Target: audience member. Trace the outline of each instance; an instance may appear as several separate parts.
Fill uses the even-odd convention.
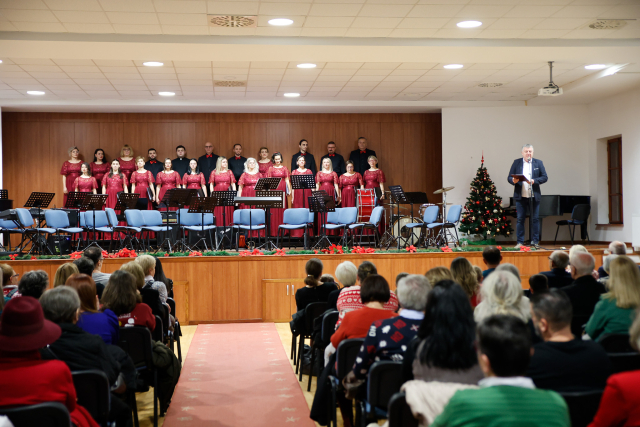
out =
[[[95,284],[91,276],[84,274],[74,274],[67,280],[66,285],[76,290],[80,300],[80,313],[77,326],[88,333],[100,336],[106,344],[113,344],[117,345],[119,340],[119,324],[117,316],[111,310],[106,309],[102,312],[98,310],[99,304]]]
[[[16,274],[12,267],[7,264],[0,264],[0,268],[2,272],[2,282],[4,301],[8,301],[18,290],[19,274]]]
[[[548,389],[560,392],[577,392],[603,389],[610,372],[610,362],[605,350],[595,342],[587,340],[576,339],[571,331],[572,309],[570,300],[562,290],[552,289],[544,293],[535,292],[531,300],[531,314],[536,333],[544,340],[534,345],[534,352],[527,373],[532,379],[538,388]]]
[[[450,426],[483,427],[491,425],[500,426],[545,426],[570,427],[570,421],[567,406],[563,398],[553,391],[538,390],[530,378],[524,377],[529,363],[531,351],[531,341],[526,324],[516,317],[508,315],[495,315],[485,319],[477,328],[478,362],[485,376],[479,383],[480,390],[461,390],[455,393],[441,414],[432,422],[431,427]],[[498,272],[494,272],[487,278],[488,282]]]
[[[520,283],[521,281],[521,276],[519,270],[514,264],[509,263],[505,263],[500,265],[493,271],[506,271],[511,273],[517,278]]]
[[[485,278],[496,269],[502,260],[501,250],[494,246],[489,246],[484,248],[482,255],[484,264],[487,266],[487,269],[483,271],[483,277]]]
[[[323,283],[335,283],[335,279],[332,275],[327,273],[328,274],[322,274],[319,281]]]
[[[56,287],[65,285],[66,281],[70,276],[79,272],[77,267],[73,262],[69,262],[63,264],[58,267],[54,276],[54,281],[53,286]]]
[[[602,284],[607,288],[609,278],[611,261],[619,256],[616,254],[611,254],[603,257],[603,265],[599,268],[598,272],[599,272],[599,277],[598,281]],[[601,270],[603,274],[600,274]]]
[[[519,279],[515,275],[508,271],[497,269],[490,275],[485,280],[481,289],[481,301],[475,309],[474,314],[474,318],[478,324],[487,317],[497,314],[507,314],[515,316],[526,323],[530,318],[529,300],[523,294]]]
[[[32,270],[24,274],[20,280],[18,286],[18,292],[13,296],[30,296],[39,299],[45,290],[49,285],[49,279],[47,273],[42,270]]]
[[[587,249],[582,245],[574,245],[570,248],[569,255],[570,261],[575,253],[589,253]],[[591,274],[596,280],[600,278],[599,277],[597,270],[595,270],[595,264],[594,266],[594,270],[592,270]]]
[[[43,310],[37,300],[28,296],[11,300],[7,303],[0,319],[0,399],[2,405],[11,407],[51,402],[57,402],[63,404],[69,412],[72,423],[78,427],[99,427],[85,408],[77,404],[77,395],[69,368],[64,362],[57,360],[42,360],[38,350],[56,341],[61,335],[61,328],[51,321],[44,319]]]
[[[476,307],[479,303],[478,298],[478,294],[479,288],[476,274],[471,263],[465,257],[457,257],[452,261],[450,270],[453,276],[453,280],[462,286],[470,301],[472,307]]]
[[[319,281],[320,277],[322,276],[323,266],[322,262],[316,258],[312,258],[305,264],[305,271],[307,275],[304,281],[305,286],[296,291],[295,296],[297,311],[303,310],[310,304],[316,302],[327,302],[330,293],[337,290],[337,286],[334,282],[328,283],[323,283]]]
[[[625,243],[620,241],[613,241],[609,244],[608,249],[610,255],[627,255],[627,248]],[[602,266],[598,268],[598,275],[600,279],[608,277],[609,273],[605,268],[604,261]]]
[[[592,275],[595,263],[594,257],[587,252],[577,251],[570,258],[571,274],[574,281],[571,285],[562,288],[571,301],[573,309],[573,316],[590,317],[593,312],[595,305],[599,301],[601,294],[605,292],[604,286],[598,282]]]
[[[561,288],[570,285],[573,281],[571,274],[567,269],[570,263],[569,256],[566,252],[558,250],[551,253],[549,260],[549,271],[542,272],[539,274],[545,275],[548,280],[548,284],[549,288]]]
[[[592,423],[588,427],[601,427],[622,426],[627,427],[640,425],[640,386],[640,370],[635,370],[616,374],[609,377],[597,412]],[[631,345],[637,350],[640,350],[640,315],[636,315],[636,317],[629,332]]]
[[[483,270],[478,266],[473,266],[474,272],[475,272],[477,281],[480,287],[484,279]]]
[[[425,273],[425,276],[433,287],[437,286],[438,283],[443,280],[453,280],[453,276],[450,270],[443,266],[438,266],[432,268]]]
[[[145,275],[142,268],[139,263],[132,261],[121,266],[119,270],[129,272],[133,277],[135,286],[141,297],[143,303],[147,305],[151,309],[154,316],[158,316],[162,319],[164,319],[166,314],[165,311],[165,306],[162,302],[160,294],[157,290],[149,288],[145,288]]]
[[[328,310],[337,310],[337,301],[342,290],[355,285],[357,278],[357,268],[351,261],[345,261],[336,266],[335,274],[338,282],[343,287],[333,291],[329,294],[328,301]]]
[[[166,286],[163,282],[154,280],[156,265],[156,258],[149,255],[141,255],[136,258],[136,261],[142,269],[144,275],[143,279],[145,284],[144,283],[143,289],[149,288],[156,290],[159,294],[160,299],[163,304],[167,303],[168,294]]]
[[[103,273],[101,272],[103,265],[104,259],[102,250],[97,247],[93,246],[88,248],[83,252],[83,256],[88,258],[94,262],[94,269],[92,273],[92,277],[96,285],[98,292],[99,297],[102,298],[102,293],[111,275],[112,274]]]
[[[396,289],[401,279],[408,276],[409,274],[410,273],[402,272],[398,274],[397,274],[395,279]]]
[[[84,274],[92,275],[95,266],[94,262],[90,259],[84,256],[81,257],[76,259],[72,262],[78,267],[78,272]]]
[[[544,275],[540,274],[536,274],[529,277],[529,290],[531,295],[546,292],[549,290],[548,282],[548,278]]]
[[[163,271],[161,259],[158,257],[154,257],[156,261],[156,266],[155,271],[154,280],[164,283],[168,293],[168,297],[173,298],[173,283],[172,279],[168,278]]]
[[[141,302],[141,297],[137,291],[134,277],[131,273],[121,270],[112,273],[102,298],[102,310],[110,309],[117,315],[119,320],[120,326],[144,326],[153,331],[155,328],[155,318],[149,306]]]
[[[619,255],[610,263],[611,273],[608,283],[609,292],[602,295],[597,303],[585,329],[586,333],[594,340],[604,334],[627,334],[635,316],[635,311],[640,305],[640,271],[635,263],[625,255]]]

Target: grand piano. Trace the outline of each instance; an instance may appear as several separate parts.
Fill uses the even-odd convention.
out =
[[[561,216],[572,213],[574,207],[579,204],[590,204],[590,196],[564,195],[542,195],[539,208],[540,230],[540,241],[542,241],[542,229],[543,218],[554,216]],[[507,216],[517,218],[515,199],[510,196],[510,204],[504,211]],[[583,225],[581,228],[581,238],[586,240],[586,230]],[[529,217],[529,205],[525,204],[526,217]],[[528,229],[528,221],[525,222]]]

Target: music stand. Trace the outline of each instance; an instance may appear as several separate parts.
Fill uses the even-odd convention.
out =
[[[206,197],[191,197],[189,201],[189,208],[188,213],[201,213],[201,222],[202,232],[205,233],[204,226],[204,219],[205,213],[212,214],[215,221],[215,216],[214,211],[215,207],[214,200],[210,198]],[[197,248],[201,241],[205,242],[204,243],[204,250],[208,251],[205,237],[201,237],[192,248]],[[211,238],[210,230],[208,230],[210,239],[211,240]],[[211,241],[212,244],[212,250],[213,248],[213,242]]]
[[[97,194],[87,193],[84,198],[80,206],[80,209],[85,211],[92,210],[93,218],[92,228],[93,234],[93,242],[86,247],[88,248],[94,245],[101,250],[103,250],[97,242],[96,235],[96,229],[95,212],[101,210],[106,202],[108,195],[104,194]]]
[[[40,228],[42,215],[41,210],[48,207],[55,195],[55,193],[36,192],[32,192],[28,199],[25,203],[24,207],[29,208],[37,208],[38,212],[38,228]],[[39,229],[37,232],[36,249],[39,254],[42,254],[43,243],[40,238],[40,234]],[[44,246],[51,255],[54,255],[45,243]],[[29,253],[34,249],[32,247]]]
[[[177,207],[177,219],[178,233],[181,227],[180,211],[189,201],[193,197],[193,193],[197,195],[197,190],[191,189],[185,189],[175,188],[167,191],[164,196],[162,202],[166,204],[167,213],[169,207]],[[183,238],[177,239],[174,246],[174,250],[179,251],[191,251],[191,248],[185,243],[183,234]]]
[[[128,209],[135,209],[139,198],[139,194],[135,193],[129,193],[119,192],[117,195],[117,203],[113,210],[119,210],[121,213]],[[131,247],[132,251],[134,249],[132,236],[133,234],[139,248],[141,245],[140,241],[136,238],[134,234],[128,232],[132,229],[121,227],[120,226],[120,230],[124,230],[126,235],[124,242],[124,246],[126,247],[126,241],[128,237]],[[124,241],[120,240],[120,244],[122,245]],[[118,225],[114,225],[114,231],[117,226]]]
[[[290,175],[292,190],[315,190],[316,188],[315,176],[312,174],[308,174],[306,175]],[[305,197],[303,191],[303,208],[306,208],[307,201]]]
[[[325,190],[315,190],[309,198],[310,207],[310,211],[319,214],[320,222],[320,233],[317,241],[313,248],[314,249],[322,247],[324,242],[330,247],[331,242],[326,234],[325,223],[326,217],[322,215],[331,212],[335,212],[335,201]]]
[[[389,189],[397,210],[397,217],[400,218],[400,204],[406,204],[410,203],[408,199],[406,194],[400,185],[390,186]],[[386,248],[387,250],[395,241],[397,244],[397,249],[400,249],[400,239],[404,240],[404,244],[406,245],[408,239],[403,239],[400,232],[400,228],[398,231],[398,236],[393,236],[393,224],[391,224],[393,216],[393,210],[392,213],[387,230],[385,231],[385,235],[388,240]],[[399,229],[400,224],[398,224]]]
[[[218,242],[217,232],[220,228],[217,224],[217,217],[216,220],[216,250],[219,250],[221,243],[224,249],[223,243],[225,238],[228,240],[230,249],[232,244],[231,237],[227,235],[227,229],[233,230],[233,227],[226,227],[226,208],[230,206],[235,206],[235,198],[238,192],[234,191],[213,191],[209,197],[213,202],[214,207],[222,207],[222,217],[223,221],[222,230],[222,236]]]
[[[403,194],[405,194],[406,198],[410,205],[411,217],[412,222],[416,222],[414,216],[414,209],[413,211],[414,204],[422,205],[428,203],[428,197],[426,192],[407,192]],[[411,246],[414,242],[413,230],[411,230]],[[422,221],[422,218],[419,219]],[[400,229],[399,232],[400,235]]]
[[[8,189],[0,189],[0,199],[8,199]]]
[[[285,191],[256,191],[255,193],[256,197],[280,197],[280,203],[275,203],[271,202],[267,204],[263,205],[257,205],[253,207],[263,208],[266,209],[267,214],[266,217],[266,228],[265,243],[261,246],[268,250],[273,250],[278,248],[270,239],[270,215],[271,217],[270,208],[276,208],[283,209],[284,207]],[[276,179],[281,180],[280,177]],[[265,178],[268,179],[274,179],[272,178]]]
[[[86,196],[93,193],[87,192],[69,192],[67,195],[67,199],[64,208],[67,209],[79,209]]]

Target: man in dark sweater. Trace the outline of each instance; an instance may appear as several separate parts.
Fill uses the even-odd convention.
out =
[[[566,269],[569,265],[569,256],[566,252],[558,250],[552,253],[549,258],[549,265],[550,271],[540,272],[540,274],[547,276],[549,288],[561,288],[569,285],[573,283],[573,279],[570,273]]]
[[[247,160],[248,159],[242,156],[242,148],[241,144],[235,144],[233,147],[234,156],[228,159],[228,169],[232,171],[237,182],[244,171],[244,165]]]
[[[496,269],[502,260],[501,250],[494,246],[489,246],[484,249],[482,254],[484,263],[488,268],[482,272],[483,278],[485,278]]]
[[[575,338],[571,331],[572,309],[571,303],[563,291],[556,289],[552,289],[547,292],[534,294],[531,300],[531,307],[532,319],[536,332],[544,341],[534,345],[534,353],[531,359],[527,374],[531,377],[538,388],[548,389],[560,392],[577,392],[604,389],[607,379],[610,374],[610,361],[604,349],[598,344],[592,341],[585,341]]]
[[[205,142],[205,154],[199,157],[198,161],[198,165],[200,172],[204,173],[205,182],[208,183],[211,173],[216,167],[216,163],[219,156],[213,153],[213,144],[210,142]]]
[[[354,171],[360,173],[363,177],[365,171],[369,169],[368,159],[371,155],[377,157],[375,151],[371,150],[367,148],[367,139],[361,136],[357,141],[359,149],[351,152],[349,158],[354,164]],[[380,168],[380,164],[378,161],[378,168]]]
[[[345,163],[343,156],[335,152],[336,148],[335,142],[331,141],[327,145],[328,154],[324,155],[321,159],[321,165],[324,158],[329,158],[332,163],[333,170],[339,177],[346,172],[346,168]]]
[[[176,150],[177,158],[172,160],[172,169],[180,174],[181,180],[185,174],[189,171],[189,164],[190,160],[186,156],[186,148],[182,145],[177,145]]]
[[[595,279],[592,274],[595,264],[595,260],[593,256],[586,252],[579,252],[570,257],[571,272],[574,282],[569,286],[561,288],[567,294],[572,305],[574,316],[590,317],[593,312],[595,305],[599,301],[601,294],[605,292],[604,286]]]

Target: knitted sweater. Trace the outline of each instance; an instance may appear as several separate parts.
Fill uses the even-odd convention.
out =
[[[351,286],[342,289],[337,301],[337,308],[339,312],[339,319],[336,325],[339,325],[347,312],[357,310],[364,307],[360,295],[360,286]],[[393,312],[397,312],[399,306],[397,297],[395,293],[391,291],[391,296],[388,302],[384,306],[384,308]]]
[[[610,299],[602,296],[600,300],[596,305],[594,311],[587,324],[585,330],[588,335],[594,340],[604,333],[616,334],[628,334],[630,328],[635,316],[635,308],[621,308],[616,305],[616,299]]]

